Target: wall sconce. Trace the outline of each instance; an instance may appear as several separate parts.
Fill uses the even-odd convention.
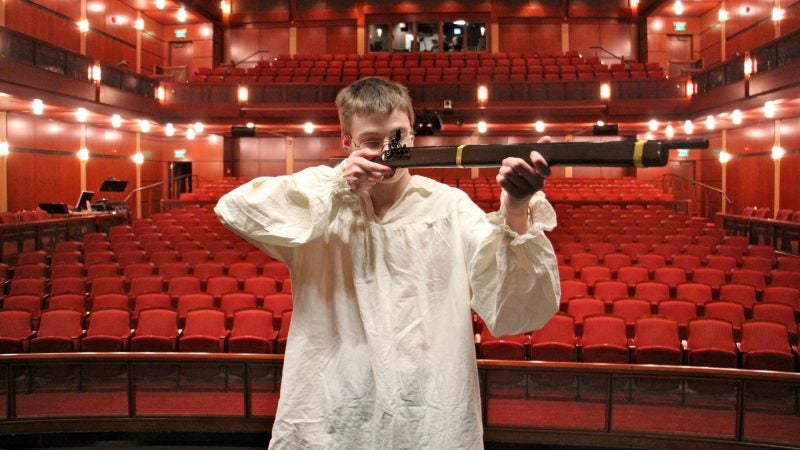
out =
[[[771,155],[773,160],[780,160],[785,154],[785,150],[779,146],[773,146],[771,151]]]
[[[187,19],[187,13],[186,9],[182,6],[178,9],[177,14],[177,20],[182,23],[186,21]]]
[[[772,20],[777,22],[783,20],[783,19],[785,15],[785,10],[782,8],[778,7],[774,7],[772,10],[772,15],[771,13]]]
[[[186,138],[190,140],[194,140],[196,136],[195,130],[191,127],[189,127],[186,132]]]
[[[477,131],[480,133],[484,133],[488,130],[488,126],[486,122],[482,120],[478,122],[477,127]]]
[[[113,128],[119,128],[122,124],[122,117],[118,114],[113,114],[111,118],[111,123]]]
[[[145,119],[140,119],[139,122],[140,131],[144,133],[149,133],[151,129],[151,125],[149,121]]]
[[[489,92],[487,87],[484,85],[479,85],[477,91],[477,99],[479,103],[485,103],[488,99]]]
[[[95,62],[89,69],[89,75],[88,73],[89,80],[99,84],[101,80],[102,76],[102,71],[101,67],[99,63]]]
[[[88,20],[86,19],[81,19],[81,20],[77,22],[77,24],[79,31],[84,33],[89,31],[90,29],[90,25]]]
[[[544,132],[545,128],[545,124],[543,121],[539,120],[537,121],[536,121],[534,125],[535,129],[538,133],[540,133]]]
[[[674,129],[672,125],[670,124],[671,125],[667,125],[665,129],[665,133],[666,137],[670,139],[673,137],[674,137]]]
[[[716,121],[713,115],[708,115],[705,121],[705,125],[707,130],[714,130],[716,125]]]
[[[247,86],[239,86],[237,93],[237,97],[239,102],[241,103],[245,103],[248,101],[249,97],[249,90]]]
[[[82,148],[77,152],[77,156],[80,161],[84,162],[88,161],[89,157],[90,157],[89,150],[86,148]]]
[[[722,164],[727,164],[732,158],[731,154],[730,154],[724,150],[721,150],[719,154],[719,162]]]
[[[651,119],[648,123],[648,127],[649,131],[653,132],[657,131],[659,127],[659,123],[657,120],[653,119]]]
[[[681,0],[676,0],[673,6],[673,11],[674,11],[676,15],[682,15],[684,11],[684,6]]]
[[[732,123],[736,125],[740,125],[742,123],[743,117],[741,110],[737,109],[732,112]]]
[[[42,100],[40,99],[34,99],[32,102],[32,110],[33,114],[38,115],[42,115],[44,111],[44,104]]]
[[[603,100],[609,100],[611,95],[610,84],[608,83],[602,83],[600,89],[600,98]]]
[[[8,142],[6,141],[0,141],[0,157],[5,157],[9,155],[10,151],[10,147]]]
[[[303,128],[306,134],[311,134],[314,132],[315,126],[312,122],[309,121],[304,123]]]
[[[85,108],[81,107],[79,107],[76,111],[76,119],[78,122],[83,123],[87,121],[88,119],[88,112]]]
[[[132,156],[132,159],[135,164],[140,166],[143,164],[144,160],[144,155],[140,152],[138,152]]]
[[[164,86],[159,85],[156,89],[155,95],[157,100],[160,102],[164,102],[166,98],[166,90]]]
[[[771,101],[767,101],[764,105],[764,116],[767,118],[773,118],[775,115],[776,109],[775,102]]]
[[[165,134],[166,136],[171,137],[174,135],[174,127],[172,123],[167,123],[165,127]]]
[[[754,71],[754,63],[748,51],[745,54],[743,69],[745,78],[749,79]]]
[[[222,13],[225,14],[230,14],[231,12],[231,5],[228,1],[224,0],[220,0],[220,8]]]
[[[721,8],[718,12],[718,18],[719,22],[726,22],[729,18],[729,14],[727,10]]]
[[[629,2],[629,6],[632,8],[637,8],[639,5],[639,0],[630,0]]]
[[[201,122],[197,122],[193,124],[192,127],[195,132],[195,133],[199,134],[203,133],[204,129],[204,124]]]
[[[137,18],[134,22],[134,27],[135,29],[140,31],[144,30],[144,20],[141,18]]]
[[[691,98],[697,91],[695,84],[693,80],[689,80],[686,84],[686,94],[687,98]]]
[[[684,132],[685,134],[689,135],[693,133],[693,124],[691,120],[685,120],[684,125],[683,123]]]

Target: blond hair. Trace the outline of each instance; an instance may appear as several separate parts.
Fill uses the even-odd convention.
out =
[[[408,116],[410,125],[414,123],[414,113],[410,96],[407,88],[400,84],[378,77],[366,77],[354,82],[340,91],[336,97],[336,101],[342,133],[349,136],[352,117],[356,115],[369,116],[375,114],[389,116],[396,108]]]

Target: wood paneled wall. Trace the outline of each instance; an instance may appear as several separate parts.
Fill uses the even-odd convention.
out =
[[[81,164],[76,155],[81,146],[81,136],[85,136],[85,144],[90,152],[90,158],[86,163],[86,189],[96,191],[95,201],[105,197],[112,201],[121,201],[136,188],[136,167],[131,158],[136,152],[136,133],[107,128],[93,127],[36,118],[10,112],[7,116],[7,137],[11,150],[8,159],[8,211],[31,210],[42,202],[62,202],[73,206],[80,193]],[[216,138],[213,143],[209,136],[202,135],[193,141],[147,135],[142,135],[139,147],[146,159],[141,168],[141,185],[146,186],[168,179],[168,163],[173,160],[173,150],[177,148],[186,149],[186,157],[179,160],[191,162],[196,181],[200,185],[221,179],[223,175],[222,163],[222,138]],[[166,186],[142,193],[144,212],[157,212],[160,199],[165,198]],[[124,193],[100,193],[97,188],[109,177],[130,181]],[[131,200],[128,205],[133,208],[135,203]],[[281,169],[285,165],[281,159]]]
[[[725,7],[729,14],[729,19],[724,25],[725,53],[723,57],[721,48],[723,36],[718,18],[718,8],[711,10],[701,18],[701,27],[699,31],[700,41],[700,56],[703,60],[705,67],[710,67],[750,49],[751,50],[772,40],[776,37],[776,30],[780,29],[780,34],[784,35],[800,29],[800,1],[794,0],[782,3],[785,13],[785,19],[778,24],[771,19],[773,2],[755,2],[744,0],[726,0]]]
[[[80,32],[74,22],[80,19],[80,1],[60,1],[54,0],[37,2],[40,6],[19,0],[7,0],[4,2],[6,26],[11,29],[74,52],[80,52]]]
[[[5,8],[6,27],[73,52],[81,52],[81,34],[76,25],[77,21],[81,19],[81,2],[61,0],[6,0],[1,7]],[[85,37],[87,55],[114,66],[124,60],[128,62],[128,70],[134,70],[137,53],[137,32],[133,25],[137,15],[137,10],[121,0],[104,0],[102,9],[87,8],[86,17],[92,27]],[[165,65],[165,44],[164,31],[159,23],[145,17],[145,29],[142,33],[141,55],[142,61],[142,73],[151,74],[155,65]]]

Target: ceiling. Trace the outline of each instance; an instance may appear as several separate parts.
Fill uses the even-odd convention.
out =
[[[182,4],[187,6],[187,23],[200,23],[220,20],[219,2],[210,0],[182,1],[165,0],[163,9],[157,8],[154,0],[123,0],[131,7],[141,11],[147,16],[165,25],[179,24],[176,13]],[[521,123],[516,119],[497,119],[492,123],[492,108],[489,104],[486,108],[488,121],[488,133],[506,135],[535,133],[533,122]],[[591,134],[593,120],[567,120],[546,124],[544,133],[555,136]],[[701,117],[686,117],[692,121],[696,135],[706,130],[705,121],[706,114],[714,114],[717,130],[736,126],[730,120],[730,111],[705,111]],[[650,1],[642,0],[639,6],[641,15],[677,16],[673,0],[662,0]],[[303,135],[303,123],[289,124],[271,124],[257,123],[258,135]],[[718,7],[720,1],[698,0],[683,0],[683,17],[695,17],[703,15]],[[24,114],[32,114],[31,102],[27,99],[17,98],[0,92],[0,110]],[[443,135],[471,135],[477,128],[474,118],[469,118],[457,126],[454,118],[444,117]],[[75,109],[46,104],[44,117],[63,122],[78,123]],[[800,116],[800,95],[793,98],[779,99],[776,118]],[[631,135],[649,133],[648,117],[640,120],[619,122],[620,134]],[[221,135],[230,134],[231,119],[225,119],[217,122],[205,123],[202,135],[216,134]],[[743,110],[743,123],[764,121],[763,102]],[[106,128],[111,126],[111,113],[99,113],[90,111],[85,124]],[[133,132],[140,131],[139,117],[128,117],[121,111],[122,121],[121,130]],[[314,135],[339,135],[339,125],[330,123],[326,125],[316,125]],[[150,121],[151,127],[150,134],[164,136],[166,124]],[[683,119],[670,122],[675,130],[675,138],[685,137],[683,130]],[[647,136],[653,139],[663,139],[665,123],[660,123],[657,131]],[[189,124],[176,125],[176,136],[184,136]],[[325,114],[331,116],[331,110]]]

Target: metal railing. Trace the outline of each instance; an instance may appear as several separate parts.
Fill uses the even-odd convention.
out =
[[[168,183],[172,183],[169,192],[173,193],[170,199],[177,199],[181,190],[181,186],[185,187],[186,180],[189,179],[190,182],[189,187],[195,187],[199,186],[199,176],[195,174],[185,174],[137,188],[129,192],[127,196],[123,199],[123,203],[127,205],[129,200],[138,192],[149,191],[156,187],[162,186]],[[152,214],[152,197],[147,200],[148,208],[147,214],[143,214],[143,216],[148,216]]]
[[[664,174],[662,177],[662,187],[664,192],[671,193],[678,199],[679,198],[691,200],[693,204],[698,204],[697,199],[702,196],[703,212],[703,216],[710,220],[714,218],[710,210],[709,194],[719,194],[722,200],[726,201],[730,205],[732,202],[725,192],[717,188],[701,182],[675,174]],[[674,183],[678,179],[681,183]],[[691,185],[691,188],[686,187]]]
[[[273,54],[273,52],[266,50],[259,50],[252,53],[238,62],[234,62],[235,67],[239,67],[240,64],[245,63],[252,63],[255,61],[251,58],[264,54],[269,55]],[[259,60],[254,60],[257,61]]]
[[[598,50],[620,61],[620,63],[624,63],[626,60],[624,56],[619,56],[600,46],[591,46],[588,48]]]

